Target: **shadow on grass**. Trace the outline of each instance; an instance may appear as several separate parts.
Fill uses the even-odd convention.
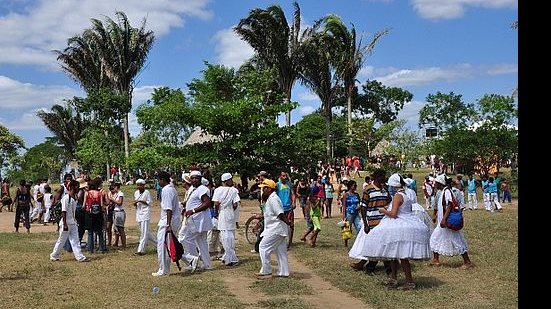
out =
[[[416,285],[416,290],[431,289],[432,289],[443,285],[447,283],[435,277],[419,276],[414,276],[414,280]]]
[[[28,274],[19,273],[15,273],[13,274],[5,274],[1,276],[0,277],[0,281],[4,281],[4,280],[8,281],[25,280],[30,279],[31,276]]]

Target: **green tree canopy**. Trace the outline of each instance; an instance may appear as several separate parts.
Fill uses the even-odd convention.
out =
[[[462,95],[451,92],[448,94],[444,94],[439,91],[435,94],[429,94],[426,99],[427,103],[419,112],[419,128],[428,127],[435,127],[440,131],[444,131],[450,127],[459,126],[465,126],[473,123],[473,117],[475,112],[472,105],[465,104],[462,99]]]
[[[17,155],[17,151],[22,148],[26,148],[23,139],[13,133],[7,128],[0,123],[0,170],[9,158]]]

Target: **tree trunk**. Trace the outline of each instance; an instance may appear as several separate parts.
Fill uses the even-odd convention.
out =
[[[325,119],[326,147],[326,151],[327,161],[325,162],[330,162],[331,158],[331,147],[330,128],[331,120],[327,114],[325,118]]]
[[[241,173],[240,176],[241,183],[243,190],[244,191],[248,191],[248,175],[244,173]]]
[[[110,164],[109,160],[107,160],[106,165],[106,180],[109,180],[110,178]],[[106,130],[104,130],[104,134],[107,142],[109,136],[108,135],[108,131]]]
[[[290,110],[286,112],[286,126],[290,126],[291,124],[291,110]],[[290,93],[286,95],[284,99],[284,103],[287,104],[290,102]]]
[[[348,155],[351,155],[352,141],[352,95],[350,90],[349,93],[347,97],[347,120],[348,128],[349,140],[348,151]]]
[[[126,114],[123,120],[124,139],[125,157],[125,168],[128,169],[129,149],[129,139],[128,118],[128,114]]]

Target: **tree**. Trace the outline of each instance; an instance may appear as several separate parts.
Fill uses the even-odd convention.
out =
[[[419,128],[426,126],[430,126],[434,127],[440,131],[444,131],[449,128],[455,126],[464,126],[472,123],[474,113],[473,106],[464,103],[460,94],[457,95],[452,92],[448,94],[444,94],[438,91],[436,94],[429,94],[426,99],[427,103],[419,112]]]
[[[454,126],[445,131],[440,139],[432,140],[431,151],[440,155],[448,162],[455,163],[458,171],[466,173],[475,172],[486,175],[494,168],[498,171],[505,160],[510,159],[518,152],[518,144],[517,129],[512,124],[518,112],[512,96],[505,96],[494,94],[487,94],[478,100],[472,110],[474,114],[473,119],[478,121],[470,127],[460,126]]]
[[[222,172],[228,171],[237,172],[241,175],[242,183],[246,187],[248,177],[252,176],[261,169],[272,171],[289,167],[290,163],[287,153],[280,151],[287,146],[290,135],[290,127],[280,128],[277,123],[276,118],[279,113],[293,107],[292,103],[284,104],[281,93],[266,93],[272,86],[273,80],[271,71],[248,71],[236,74],[233,69],[217,65],[207,64],[207,68],[203,72],[203,78],[193,80],[188,86],[192,102],[189,109],[190,117],[189,125],[200,128],[215,138],[203,143],[186,146],[184,150],[186,158],[189,162],[208,163],[215,166],[215,171]]]
[[[0,124],[0,169],[4,167],[5,160],[14,156],[17,155],[17,151],[22,148],[25,148],[24,142],[22,138],[12,133],[9,129],[4,126]]]
[[[285,14],[279,5],[272,5],[265,9],[256,8],[250,11],[248,16],[240,20],[234,31],[254,49],[259,59],[269,67],[277,69],[277,80],[279,89],[283,94],[284,104],[288,105],[291,100],[291,94],[292,88],[299,75],[301,43],[300,32],[300,8],[297,2],[293,2],[294,9],[293,20],[291,26],[289,26]],[[291,119],[291,109],[286,112],[286,124],[290,127]]]
[[[365,62],[365,57],[372,52],[377,42],[381,37],[389,32],[389,29],[386,29],[381,32],[375,34],[370,43],[363,47],[361,38],[357,41],[356,29],[353,23],[350,32],[337,15],[331,14],[324,18],[325,33],[333,43],[332,55],[337,59],[333,60],[337,63],[336,68],[337,73],[343,82],[347,100],[348,126],[348,133],[352,140],[352,101],[354,94],[356,79],[358,73]]]
[[[139,28],[132,27],[125,13],[116,11],[117,22],[107,16],[104,22],[97,19],[92,19],[92,27],[84,31],[82,35],[73,37],[68,40],[68,47],[61,51],[55,51],[63,70],[85,89],[85,91],[96,90],[107,87],[127,97],[126,111],[122,119],[124,134],[125,158],[128,159],[129,154],[128,143],[128,114],[131,108],[132,94],[136,78],[145,65],[148,53],[152,46],[155,38],[153,32],[145,28],[146,22],[145,18]]]
[[[362,86],[363,93],[359,94],[358,95],[353,108],[362,115],[374,117],[378,122],[387,123],[395,120],[400,110],[402,110],[405,103],[409,102],[413,99],[413,95],[408,91],[398,87],[389,87],[385,86],[380,82],[376,80],[367,80]]]
[[[44,142],[30,148],[22,157],[18,164],[19,168],[22,172],[21,177],[27,179],[34,179],[47,177],[53,180],[57,180],[63,166],[65,162],[63,153],[64,149],[56,144],[56,138],[49,137]]]
[[[41,110],[37,112],[37,116],[43,121],[46,126],[55,136],[63,148],[65,158],[71,160],[76,158],[76,146],[81,137],[83,132],[87,125],[79,113],[76,112],[74,106],[74,102],[80,99],[76,97],[70,100],[66,100],[64,106],[56,104],[47,112]]]
[[[380,125],[377,124],[377,120],[372,117],[370,118],[360,118],[354,120],[354,129],[352,148],[358,154],[364,155],[368,158],[372,157],[372,152],[379,143],[385,140],[390,140],[391,133],[404,123],[399,121],[394,121]]]
[[[330,52],[331,48],[331,41],[325,34],[319,31],[319,26],[322,20],[318,20],[311,28],[307,29],[303,43],[304,50],[303,54],[301,74],[301,82],[317,94],[321,101],[323,115],[325,119],[326,147],[326,160],[329,160],[331,156],[331,147],[330,128],[332,117],[332,109],[335,99],[342,90],[339,77],[336,70],[335,64]]]
[[[181,120],[186,119],[189,106],[186,102],[183,92],[179,89],[171,89],[167,87],[162,87],[154,89],[151,100],[139,106],[136,110],[137,121],[142,127],[143,131],[151,131],[160,142],[165,142],[175,146],[181,145],[189,136],[191,132],[190,128]]]

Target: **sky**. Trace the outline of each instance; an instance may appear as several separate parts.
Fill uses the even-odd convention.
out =
[[[232,28],[254,8],[265,8],[275,3],[282,7],[289,21],[293,14],[292,1],[209,0],[0,0],[0,123],[23,138],[28,148],[44,141],[45,137],[53,135],[36,115],[38,110],[48,110],[54,105],[74,96],[84,96],[83,89],[62,71],[52,50],[63,50],[67,45],[67,39],[91,26],[90,19],[114,18],[117,10],[124,11],[135,28],[146,18],[146,28],[154,31],[156,40],[149,54],[147,64],[137,78],[133,98],[133,108],[146,101],[154,88],[164,86],[187,90],[186,84],[194,78],[201,78],[205,61],[238,68],[254,51],[233,32]],[[312,25],[314,21],[328,14],[337,14],[349,27],[352,23],[367,42],[378,32],[390,27],[390,32],[379,40],[372,54],[368,56],[357,78],[362,83],[369,79],[376,79],[385,85],[406,89],[414,95],[411,102],[407,102],[397,118],[404,119],[411,130],[418,130],[418,112],[424,106],[427,95],[438,92],[462,94],[465,103],[473,103],[487,93],[511,95],[518,84],[518,31],[509,26],[518,19],[518,0],[303,0],[298,2],[301,10],[302,28]],[[300,104],[292,113],[292,124],[319,108],[320,102],[317,96],[296,82],[291,98]],[[133,110],[130,116],[130,134],[135,137],[141,131]],[[281,125],[285,122],[283,114],[280,118]]]

